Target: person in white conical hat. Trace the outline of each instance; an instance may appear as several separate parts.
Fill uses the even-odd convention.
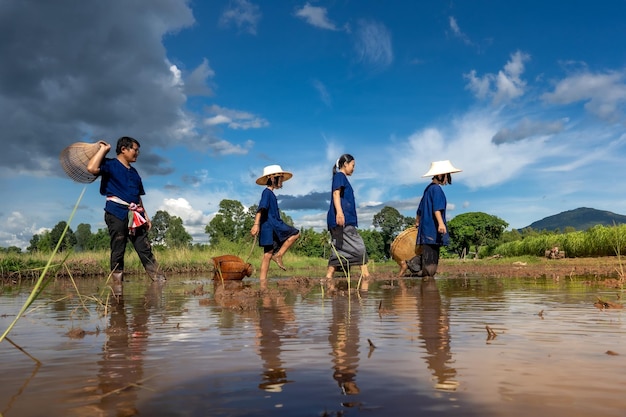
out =
[[[261,264],[260,275],[261,288],[265,289],[267,285],[267,276],[269,269],[271,259],[283,270],[287,270],[282,261],[284,254],[299,237],[299,230],[285,223],[281,218],[277,198],[273,191],[282,188],[283,182],[292,178],[292,173],[285,171],[278,165],[269,165],[264,168],[263,173],[255,182],[259,185],[265,186],[258,207],[251,233],[255,236],[259,235],[259,245],[265,249]]]
[[[421,247],[421,255],[406,262],[413,273],[418,276],[433,277],[437,270],[439,260],[440,248],[449,244],[449,236],[447,228],[446,213],[447,199],[441,186],[453,183],[451,174],[462,171],[453,166],[449,160],[432,162],[429,170],[422,177],[432,177],[431,183],[425,189],[417,210],[415,224],[418,229],[416,244]]]

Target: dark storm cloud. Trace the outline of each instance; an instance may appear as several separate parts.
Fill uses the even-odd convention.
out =
[[[181,110],[186,98],[171,72],[162,41],[167,34],[191,25],[194,20],[186,1],[139,0],[77,1],[20,0],[0,2],[0,121],[3,131],[4,150],[0,155],[0,167],[11,170],[42,170],[44,166],[59,174],[57,158],[60,150],[75,141],[103,139],[114,144],[118,137],[125,135],[136,137],[142,142],[142,160],[160,164],[166,160],[150,154],[150,149],[156,146],[164,147],[172,142],[174,129],[181,124],[183,118]],[[170,168],[144,165],[144,171],[169,172]]]
[[[281,195],[277,196],[281,210],[328,210],[330,201],[328,192],[313,192],[306,195],[301,196]]]
[[[526,118],[525,117],[517,126],[511,129],[505,128],[502,129],[495,134],[492,139],[492,143],[497,145],[516,142],[530,137],[555,134],[563,130],[563,124],[561,121],[553,122],[532,121]]]

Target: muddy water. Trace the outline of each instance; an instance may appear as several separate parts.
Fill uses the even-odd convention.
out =
[[[247,278],[240,287],[216,288],[209,278],[172,277],[164,286],[128,281],[118,301],[110,300],[107,312],[102,310],[100,283],[92,281],[80,283],[81,298],[68,282],[52,283],[8,336],[27,353],[23,353],[6,340],[0,343],[0,412],[4,417],[53,416],[418,416],[623,416],[626,409],[626,327],[623,310],[600,310],[593,306],[598,296],[615,302],[619,291],[583,283],[583,278],[562,281],[483,278],[391,281],[376,281],[367,294],[346,293],[322,294],[318,286],[295,286],[285,281],[271,283],[270,293],[258,295],[255,281]],[[4,332],[28,295],[29,288],[4,287],[0,293],[0,330]]]

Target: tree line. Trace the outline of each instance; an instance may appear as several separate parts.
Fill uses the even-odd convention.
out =
[[[477,253],[514,239],[523,239],[523,235],[516,231],[506,232],[507,223],[495,216],[479,212],[457,215],[447,223],[452,242],[443,256],[465,256],[470,253]],[[219,247],[250,242],[250,232],[258,206],[254,205],[246,209],[240,201],[225,199],[219,203],[219,210],[205,227],[210,247]],[[359,230],[364,241],[370,258],[376,261],[382,261],[391,257],[390,251],[391,245],[396,236],[404,230],[414,225],[415,218],[411,216],[404,216],[394,207],[386,206],[373,216],[373,229]],[[202,249],[207,244],[193,244],[191,235],[186,231],[181,218],[160,210],[151,217],[152,225],[150,236],[153,245],[156,249],[167,248],[177,248]],[[92,232],[90,224],[80,223],[74,231],[69,227],[59,247],[59,251],[90,251],[105,250],[109,248],[109,235],[106,228]],[[292,248],[293,252],[302,256],[317,257],[327,257],[330,251],[328,230],[316,231],[312,228],[300,230],[301,236]],[[50,230],[33,236],[27,249],[28,252],[50,252],[55,248],[67,225],[66,221],[61,221]],[[281,211],[281,216],[286,223],[295,226],[291,217]],[[20,248],[8,249],[4,252],[20,252]]]

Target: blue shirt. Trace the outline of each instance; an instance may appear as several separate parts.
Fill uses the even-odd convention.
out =
[[[127,168],[116,158],[105,158],[100,166],[100,173],[101,179],[100,190],[100,194],[106,196],[115,196],[129,203],[139,204],[140,200],[140,196],[145,194],[141,178],[134,167]],[[122,220],[128,219],[128,207],[111,201],[107,201],[105,207],[105,211],[110,213]]]
[[[332,193],[336,190],[340,190],[340,200],[345,220],[345,226],[350,226],[358,227],[358,223],[355,200],[353,188],[348,180],[346,175],[342,172],[338,172],[333,175],[331,190],[331,197],[330,206],[327,215],[327,220],[328,230],[337,227],[336,218],[336,210],[333,201]]]
[[[447,199],[440,185],[431,183],[425,190],[417,210],[417,215],[420,219],[416,243],[433,245],[446,246],[449,244],[449,235],[447,231],[446,214]],[[436,219],[434,215],[435,211],[440,211],[442,216],[443,221],[446,226],[446,234],[441,234],[437,232],[438,227]]]
[[[283,222],[280,213],[276,196],[271,189],[265,188],[262,193],[257,212],[261,211],[259,239],[259,246],[266,246],[272,245],[274,241],[282,242],[299,231],[295,228]]]

